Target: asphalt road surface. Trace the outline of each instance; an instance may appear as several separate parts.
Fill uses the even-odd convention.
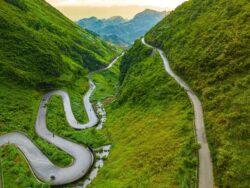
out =
[[[197,140],[200,145],[199,154],[199,188],[214,188],[213,170],[210,152],[207,141],[206,137],[204,121],[203,116],[203,112],[202,105],[199,99],[196,95],[184,81],[178,76],[173,72],[166,57],[164,53],[161,49],[155,48],[158,51],[163,61],[166,72],[173,78],[177,81],[180,86],[184,88],[190,99],[193,105],[195,118],[195,123]],[[146,43],[144,37],[141,42],[148,47],[153,48],[154,48],[154,47]]]
[[[40,104],[36,121],[35,126],[35,130],[38,135],[45,140],[61,149],[73,157],[74,159],[73,163],[69,167],[62,168],[55,166],[40,150],[24,133],[14,132],[0,136],[0,147],[8,144],[12,144],[18,147],[24,155],[30,166],[33,172],[39,180],[48,183],[52,185],[61,185],[70,183],[75,181],[79,179],[85,175],[89,170],[94,162],[94,158],[92,152],[88,148],[78,144],[69,141],[56,135],[48,130],[46,123],[47,108],[47,104],[53,95],[58,95],[62,97],[63,103],[66,118],[70,126],[75,129],[84,129],[89,128],[94,126],[98,124],[98,119],[90,101],[90,97],[95,89],[96,87],[90,78],[89,83],[90,88],[88,92],[84,95],[83,100],[85,109],[89,118],[89,122],[82,124],[78,123],[74,116],[71,108],[70,99],[67,93],[63,91],[59,90],[53,91],[45,94]],[[100,70],[106,70],[112,67],[117,60],[120,56],[107,67]]]

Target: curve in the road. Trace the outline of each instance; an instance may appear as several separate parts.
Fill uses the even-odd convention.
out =
[[[84,104],[89,120],[89,122],[85,124],[78,123],[74,116],[71,108],[70,99],[67,93],[63,91],[59,90],[53,91],[45,94],[40,104],[36,121],[35,126],[35,130],[38,135],[45,140],[61,149],[72,156],[74,158],[74,162],[71,166],[63,168],[58,167],[53,164],[37,147],[24,133],[14,132],[0,136],[0,147],[4,145],[11,144],[15,145],[19,148],[26,158],[32,170],[38,179],[44,182],[48,183],[52,185],[61,185],[70,183],[75,181],[84,176],[88,171],[92,165],[94,160],[93,154],[89,149],[60,137],[49,131],[46,125],[47,104],[53,95],[59,95],[62,97],[64,109],[66,116],[66,118],[70,126],[75,129],[84,129],[89,128],[94,126],[98,123],[98,119],[90,101],[90,97],[96,87],[90,78],[89,83],[90,87],[89,91],[85,94],[83,100]],[[119,59],[116,58],[105,70],[112,67],[112,65]]]
[[[213,172],[212,162],[210,152],[207,141],[206,137],[204,121],[203,116],[203,112],[202,105],[199,99],[196,95],[190,88],[179,76],[175,74],[171,68],[167,59],[164,53],[161,49],[155,48],[158,51],[163,61],[166,72],[173,78],[177,81],[180,86],[184,88],[190,99],[192,103],[194,108],[195,118],[195,124],[196,130],[197,140],[200,145],[199,154],[199,188],[213,188],[214,185]],[[154,48],[154,47],[146,43],[144,38],[142,38],[142,43],[148,47],[153,48]]]

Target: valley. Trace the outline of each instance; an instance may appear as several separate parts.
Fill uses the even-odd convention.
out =
[[[0,2],[1,11],[0,14],[0,31],[1,35],[0,42],[0,54],[1,58],[0,65],[0,99],[1,103],[0,110],[0,132],[1,136],[12,132],[19,132],[23,133],[41,150],[42,154],[58,167],[65,167],[71,165],[73,158],[67,153],[37,136],[34,127],[40,102],[44,95],[51,90],[60,89],[69,93],[72,105],[72,110],[77,120],[85,123],[87,119],[84,108],[82,108],[82,95],[87,91],[89,86],[87,77],[88,71],[104,67],[116,56],[120,53],[119,49],[104,42],[93,35],[81,29],[55,9],[42,0],[34,1],[26,1],[22,0],[14,1],[4,0]],[[4,187],[25,187],[50,186],[37,180],[21,152],[14,145],[8,145],[1,148],[1,171]],[[105,136],[90,129],[83,132],[75,131],[72,129],[66,138],[75,142],[80,140],[82,144],[97,146],[102,146],[105,141]],[[57,124],[56,119],[48,117],[57,116],[58,110],[51,107],[48,111],[47,121],[49,125],[48,129],[54,128],[63,132],[63,120]],[[50,100],[49,106],[54,106],[53,102],[58,97],[53,96]],[[51,132],[57,134],[55,130]]]
[[[111,140],[112,146],[111,152],[109,157],[97,178],[90,187],[123,187],[127,186],[134,187],[169,187],[183,185],[190,185],[195,186],[196,182],[197,154],[199,146],[196,143],[193,128],[193,117],[192,106],[189,102],[184,92],[173,79],[167,75],[162,64],[161,57],[150,48],[145,47],[140,41],[137,41],[134,46],[125,54],[121,61],[122,62],[121,75],[125,72],[125,65],[132,66],[128,68],[125,78],[116,76],[117,81],[120,79],[121,90],[98,88],[99,82],[107,88],[113,88],[114,86],[112,77],[113,73],[104,72],[93,77],[97,85],[97,89],[95,95],[105,99],[104,102],[107,115],[107,120],[104,127],[104,130]],[[113,95],[118,91],[116,99],[110,94],[112,90]],[[147,88],[155,88],[150,90]]]
[[[137,39],[141,37],[151,28],[164,18],[168,13],[164,11],[162,12],[147,9],[142,12],[135,15],[132,19],[128,20],[123,18],[119,16],[115,16],[108,19],[99,19],[95,17],[87,18],[82,19],[77,21],[77,24],[83,28],[93,32],[98,35],[106,41],[113,43],[120,46],[127,47],[133,43]]]
[[[249,105],[250,35],[249,19],[250,5],[247,0],[190,0],[180,4],[175,10],[166,13],[146,9],[129,21],[117,15],[109,19],[85,18],[77,22],[70,20],[44,0],[0,0],[0,169],[0,187],[9,188],[43,187],[69,187],[118,188],[129,187],[156,188],[193,187],[206,188],[221,187],[235,188],[247,188],[249,184],[249,121]],[[58,0],[57,3],[80,3]]]
[[[38,179],[49,184],[54,185],[61,185],[71,183],[77,180],[85,175],[90,169],[94,162],[94,157],[91,150],[89,148],[83,147],[72,142],[66,140],[58,136],[54,133],[49,131],[46,125],[47,105],[53,95],[60,96],[63,101],[64,110],[67,122],[72,128],[79,130],[90,128],[94,126],[98,123],[98,119],[92,106],[89,100],[91,95],[95,88],[94,84],[90,79],[89,82],[90,89],[85,95],[83,100],[86,112],[88,116],[89,122],[84,124],[79,124],[75,118],[72,111],[69,97],[67,93],[63,91],[57,90],[53,91],[49,93],[45,94],[39,107],[37,118],[35,126],[36,134],[43,139],[54,145],[73,157],[74,161],[71,166],[69,166],[66,168],[59,168],[52,163],[48,159],[32,142],[28,137],[21,133],[15,132],[6,134],[0,137],[0,147],[7,144],[11,144],[17,146],[21,151],[24,155],[30,165],[32,170]],[[111,68],[117,59],[106,68]]]

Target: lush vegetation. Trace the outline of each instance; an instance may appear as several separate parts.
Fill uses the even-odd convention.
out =
[[[112,98],[117,94],[119,85],[119,81],[118,83],[120,72],[119,67],[121,59],[121,57],[113,66],[113,67],[105,71],[103,71],[93,74],[91,77],[96,86],[96,88],[92,96],[91,97],[91,101],[95,102],[104,100],[107,98]]]
[[[26,0],[2,0],[0,3],[1,8],[0,17],[0,69],[0,76],[7,77],[17,82],[28,84],[41,88],[73,82],[77,79],[76,77],[84,73],[84,69],[93,70],[102,67],[113,58],[116,53],[116,49],[101,40],[95,35],[83,30],[71,21],[66,18],[58,11],[50,6],[43,0],[32,1]]]
[[[23,132],[31,138],[35,143],[49,158],[52,161],[56,164],[62,166],[66,164],[69,164],[72,160],[68,155],[54,146],[41,139],[35,134],[34,127],[38,109],[39,104],[43,94],[35,90],[24,88],[21,86],[16,85],[12,83],[0,83],[0,100],[1,104],[0,109],[1,113],[0,120],[0,130],[1,134],[8,133],[14,131],[19,131]],[[28,166],[18,150],[12,146],[13,147],[7,147],[2,149],[1,162],[3,173],[3,178],[5,187],[28,187],[38,183],[37,182],[30,171]],[[30,174],[26,176],[22,174]]]
[[[249,144],[250,116],[249,99],[250,91],[249,87],[250,79],[249,73],[250,67],[250,5],[248,0],[189,0],[174,11],[147,34],[146,40],[150,43],[161,48],[165,51],[173,69],[190,84],[191,88],[195,90],[198,94],[203,103],[205,114],[205,120],[208,139],[212,153],[214,169],[214,176],[218,187],[249,187],[250,182],[249,175],[249,153],[250,149]]]
[[[72,157],[44,140],[40,139],[36,134],[34,130],[34,126],[38,110],[38,107],[43,95],[48,91],[54,89],[64,89],[69,93],[72,103],[72,107],[77,119],[82,122],[86,121],[86,118],[82,102],[82,96],[87,90],[89,86],[86,76],[87,72],[105,66],[117,53],[117,49],[101,40],[96,36],[80,28],[74,23],[66,18],[59,12],[42,0],[31,1],[27,0],[1,0],[0,5],[1,9],[0,14],[0,108],[0,135],[14,131],[18,131],[23,132],[33,140],[34,142],[50,160],[59,166],[69,165],[72,161]],[[3,178],[4,187],[45,187],[47,186],[36,180],[20,151],[14,145],[1,148],[1,171]],[[92,130],[82,131],[75,131],[69,128],[64,118],[61,100],[55,97],[50,100],[48,118],[49,128],[57,134],[73,141],[92,146],[99,146],[103,143],[107,143],[107,138],[103,135]]]
[[[14,84],[5,83],[0,85],[0,99],[1,105],[0,109],[1,113],[0,119],[1,133],[2,134],[14,131],[19,131],[24,133],[29,136],[48,158],[54,163],[62,167],[70,164],[73,160],[71,156],[43,140],[38,137],[34,131],[34,126],[39,104],[44,93],[22,87]],[[48,127],[52,132],[69,140],[95,148],[109,143],[107,136],[101,132],[97,132],[94,128],[81,131],[76,131],[70,127],[66,121],[61,98],[58,96],[53,96],[49,102],[47,120]],[[4,187],[23,187],[46,186],[43,184],[39,183],[31,172],[27,163],[19,150],[13,146],[9,146],[1,148],[1,167],[3,174]],[[88,83],[84,80],[80,80],[74,84],[76,85],[62,89],[69,93],[74,114],[79,122],[86,122],[87,118],[83,108],[82,97],[88,88]]]
[[[103,133],[99,131],[97,131],[95,127],[87,129],[82,131],[78,131],[73,129],[68,125],[63,108],[63,104],[60,96],[53,96],[48,107],[50,110],[47,117],[48,127],[52,132],[60,136],[67,138],[72,141],[94,148],[109,144],[107,136]],[[80,112],[83,107],[82,107],[76,112]],[[81,95],[77,97],[79,97],[81,100],[82,96]],[[70,95],[73,96],[75,95]],[[75,113],[78,114],[80,113]]]
[[[118,92],[118,96],[116,88],[107,90],[97,89],[94,97],[103,98],[107,97],[104,102],[107,113],[107,121],[104,127],[112,144],[111,153],[100,173],[91,186],[94,187],[194,187],[196,183],[196,174],[197,156],[196,154],[198,147],[195,141],[193,127],[193,116],[192,107],[184,91],[166,73],[163,67],[161,59],[158,54],[143,45],[138,41],[126,54],[121,61],[121,67],[120,86]],[[93,76],[97,84],[105,85],[105,88],[113,88],[115,81],[111,78],[111,74],[118,84],[118,76],[114,76],[116,72],[115,67],[109,71],[103,72]]]
[[[93,182],[92,187],[194,187],[196,183],[197,153],[198,146],[195,142],[192,107],[185,93],[165,71],[158,53],[137,41],[121,60],[120,72],[116,64],[112,69],[91,75],[97,86],[92,101],[104,100],[108,117],[103,131],[96,131],[95,128],[82,131],[76,131],[70,128],[66,122],[60,97],[54,96],[48,106],[49,110],[47,119],[49,129],[59,135],[73,141],[95,147],[110,143],[113,147],[110,156],[101,170],[97,179]],[[204,107],[206,128],[213,159],[215,178],[218,187],[249,187],[249,131],[250,119],[249,114],[250,50],[250,26],[249,22],[250,6],[248,0],[189,0],[174,11],[147,34],[146,41],[163,49],[166,53],[174,70],[189,83],[192,89],[199,95]],[[86,75],[88,70],[94,70],[104,66],[117,52],[115,48],[100,40],[97,35],[81,29],[44,1],[14,0],[0,0],[0,23],[0,135],[14,130],[25,132],[48,157],[52,161],[61,167],[72,163],[72,157],[38,137],[33,130],[38,107],[43,94],[48,90],[58,88],[69,92],[74,113],[79,121],[84,122],[86,118],[82,104],[82,95],[88,90]],[[1,170],[5,187],[44,187],[48,186],[36,181],[20,151],[13,146],[0,147],[1,161]]]
[[[26,161],[24,157],[19,150],[17,150],[15,146],[10,146],[10,145],[3,148],[0,148],[1,160],[1,173],[3,174],[3,178],[1,182],[2,183],[4,184],[4,187],[11,188],[17,188],[24,187],[22,188],[31,187],[40,187],[45,188],[49,187],[49,185],[43,184],[36,179],[33,174],[29,169],[28,163]]]

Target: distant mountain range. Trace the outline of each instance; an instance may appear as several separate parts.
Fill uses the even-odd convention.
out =
[[[95,17],[93,17],[82,19],[76,22],[81,26],[81,27],[96,33],[97,34],[101,36],[104,40],[109,41],[116,44],[125,46],[130,45],[138,38],[142,36],[151,28],[166,16],[167,12],[164,11],[162,12],[155,11],[153,10],[148,9],[136,15],[133,19],[127,20],[119,16],[112,17],[108,19],[99,19]]]

